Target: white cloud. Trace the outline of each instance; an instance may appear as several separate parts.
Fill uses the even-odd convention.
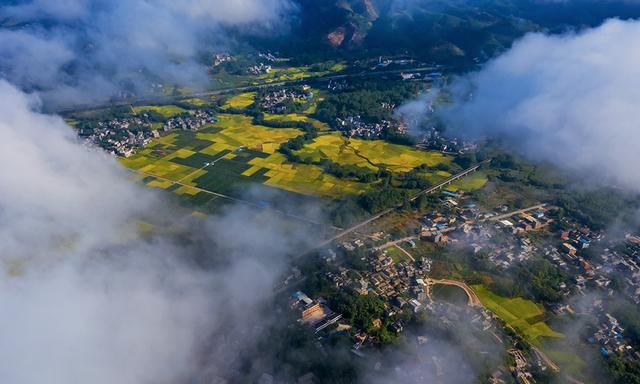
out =
[[[265,326],[272,319],[260,309],[272,298],[273,284],[286,266],[285,255],[304,246],[308,240],[303,228],[287,228],[270,216],[234,206],[214,218],[190,223],[189,212],[183,212],[132,181],[129,174],[111,158],[99,151],[84,148],[61,118],[36,112],[39,100],[0,80],[0,160],[5,166],[0,178],[0,327],[0,382],[15,384],[57,384],[80,383],[105,384],[154,384],[190,382],[204,372],[210,376],[228,377],[239,371],[240,360],[258,338],[259,325]],[[141,217],[157,226],[157,235],[139,236],[136,224]]]
[[[456,82],[453,87],[459,97],[464,97],[471,88],[473,97],[470,101],[460,101],[444,114],[451,129],[457,134],[498,136],[506,138],[508,143],[533,159],[550,161],[569,170],[640,191],[640,174],[634,171],[636,164],[640,163],[640,129],[638,122],[640,99],[640,50],[634,48],[640,40],[640,22],[611,20],[599,27],[576,34],[557,36],[531,34],[518,41],[511,50],[489,63],[480,71]]]
[[[57,1],[29,0],[15,5],[0,6],[0,19],[10,19],[24,23],[20,29],[8,28],[0,29],[0,75],[24,89],[39,91],[49,105],[81,103],[103,100],[118,95],[120,90],[147,92],[151,81],[160,81],[203,88],[208,82],[206,65],[200,60],[202,55],[217,47],[224,50],[230,39],[224,28],[256,32],[274,31],[283,29],[289,16],[296,9],[289,0],[247,0],[235,1],[213,0],[188,0],[180,1],[158,0],[73,0]]]

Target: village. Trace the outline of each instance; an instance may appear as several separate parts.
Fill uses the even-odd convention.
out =
[[[284,114],[294,112],[296,112],[291,110],[293,105],[297,104],[304,105],[311,101],[315,96],[308,85],[303,85],[298,87],[290,87],[273,90],[266,93],[260,99],[260,108],[267,113],[276,114]]]
[[[460,309],[433,297],[433,287],[438,284],[450,284],[467,288],[468,304],[464,310],[472,313],[472,326],[478,330],[498,339],[508,348],[514,362],[509,372],[493,372],[490,383],[505,383],[505,374],[510,375],[519,383],[535,383],[531,372],[558,368],[538,349],[522,350],[514,336],[504,333],[504,321],[478,301],[471,289],[461,282],[435,278],[433,274],[433,260],[428,257],[411,255],[422,243],[438,247],[470,248],[475,252],[484,252],[494,269],[505,271],[530,259],[543,257],[573,276],[571,281],[564,282],[556,287],[567,300],[575,295],[585,295],[587,286],[601,291],[604,296],[613,294],[610,274],[613,269],[625,272],[624,282],[631,297],[638,302],[638,266],[633,260],[640,250],[640,237],[627,235],[623,252],[606,248],[601,261],[586,258],[583,254],[591,245],[604,241],[604,233],[593,231],[560,215],[557,207],[544,203],[517,209],[502,205],[490,210],[484,210],[462,192],[442,191],[437,198],[437,205],[416,219],[417,233],[396,235],[382,231],[358,233],[334,247],[324,251],[322,258],[328,267],[323,277],[337,290],[345,290],[361,296],[373,296],[383,300],[385,309],[383,316],[374,320],[369,329],[356,329],[340,314],[331,309],[326,298],[312,298],[299,291],[294,294],[295,298],[303,297],[290,307],[300,313],[299,322],[311,325],[322,340],[327,333],[348,332],[353,340],[352,353],[364,356],[368,348],[379,344],[379,329],[384,326],[399,336],[405,329],[406,314],[437,316],[443,324]],[[583,341],[593,345],[593,350],[605,355],[616,354],[628,359],[640,359],[640,354],[623,335],[623,329],[613,315],[604,311],[601,299],[596,301],[589,310],[589,316],[596,316],[600,325]],[[570,304],[548,304],[548,309],[556,316],[576,316],[575,308]]]
[[[203,110],[193,110],[168,119],[163,126],[163,131],[167,132],[175,129],[182,130],[189,130],[194,131],[199,129],[206,125],[215,123],[217,120],[213,114]]]
[[[97,146],[112,154],[117,156],[128,157],[135,153],[135,150],[144,146],[150,142],[152,138],[160,136],[157,130],[152,129],[152,123],[147,115],[122,118],[117,118],[106,121],[100,121],[91,126],[84,126],[78,130],[78,135],[86,143],[91,146]]]
[[[86,124],[78,129],[78,135],[87,145],[100,148],[113,155],[123,157],[130,157],[139,149],[150,143],[152,139],[160,136],[160,132],[168,132],[174,130],[196,130],[206,125],[217,121],[214,115],[204,110],[194,110],[166,119],[164,123],[159,123],[157,117],[153,117],[148,113],[144,113],[134,116],[118,118]],[[161,124],[161,128],[156,127]]]
[[[387,130],[391,129],[396,130],[401,133],[406,133],[406,126],[398,122],[386,120],[383,120],[379,122],[366,122],[358,115],[343,118],[336,118],[336,125],[337,129],[343,132],[347,137],[356,137],[370,139],[376,139],[381,137]]]

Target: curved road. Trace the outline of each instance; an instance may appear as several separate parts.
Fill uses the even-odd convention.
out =
[[[468,298],[468,305],[474,307],[481,307],[483,306],[475,292],[469,287],[466,283],[455,280],[445,279],[439,280],[428,278],[425,281],[428,287],[435,285],[444,285],[455,286],[462,289],[466,294]]]

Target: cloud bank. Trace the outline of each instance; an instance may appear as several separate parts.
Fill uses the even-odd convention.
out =
[[[286,18],[295,8],[289,0],[248,0],[234,1],[212,0],[185,0],[181,1],[161,0],[67,0],[63,1],[28,0],[0,7],[0,51],[0,75],[25,90],[39,91],[49,106],[93,102],[132,93],[149,92],[154,82],[203,88],[207,83],[206,59],[213,48],[225,49],[232,45],[229,29],[255,33],[282,29]]]
[[[234,206],[219,215],[208,219],[196,219],[133,182],[127,172],[108,156],[81,146],[71,130],[61,118],[36,112],[39,100],[0,80],[0,160],[8,166],[0,175],[0,319],[0,382],[16,384],[51,383],[131,384],[192,382],[196,379],[232,378],[240,369],[239,364],[244,352],[250,349],[261,326],[270,321],[269,312],[261,309],[272,300],[274,284],[286,267],[286,256],[311,240],[302,228],[291,229],[272,217]],[[150,234],[139,229],[141,219],[156,226]]]
[[[634,170],[640,159],[640,127],[638,123],[640,100],[640,50],[634,48],[640,40],[640,22],[632,21],[609,20],[599,27],[574,34],[559,36],[531,34],[516,43],[511,50],[489,63],[480,71],[453,83],[452,90],[459,100],[443,114],[450,130],[457,135],[503,137],[509,145],[535,160],[549,161],[568,170],[617,184],[640,192],[640,174]]]

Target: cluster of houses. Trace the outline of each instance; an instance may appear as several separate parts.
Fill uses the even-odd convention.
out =
[[[342,318],[341,314],[334,313],[327,305],[326,301],[321,298],[313,300],[304,293],[300,291],[296,291],[290,298],[290,308],[298,312],[299,316],[298,321],[315,329],[316,333],[321,331],[333,324],[337,323]]]
[[[607,357],[613,354],[632,360],[640,360],[640,352],[633,347],[624,336],[625,329],[621,325],[618,319],[604,309],[603,300],[600,298],[592,298],[590,303],[586,303],[587,307],[590,307],[589,311],[597,320],[596,328],[592,335],[586,340],[590,343],[596,345],[603,356]]]
[[[78,130],[78,134],[88,145],[97,146],[114,155],[124,157],[129,157],[135,153],[137,149],[141,148],[148,144],[152,139],[160,136],[160,130],[154,128],[152,120],[148,114],[143,113],[136,116],[117,118],[106,121],[100,121],[90,125],[86,125]],[[196,130],[205,125],[216,122],[215,116],[203,110],[195,110],[168,119],[162,127],[162,131],[168,131],[177,129],[184,130]]]
[[[375,66],[371,68],[372,70],[377,69],[382,69],[386,68],[391,65],[402,65],[400,66],[408,65],[412,65],[416,63],[415,59],[409,58],[384,58],[380,55]],[[422,62],[420,65],[424,65]]]
[[[587,290],[587,283],[592,282],[599,288],[607,289],[610,283],[610,279],[598,271],[602,267],[586,259],[582,253],[582,251],[588,248],[593,243],[598,242],[602,239],[602,234],[598,232],[594,232],[585,227],[574,227],[576,228],[561,232],[557,237],[559,241],[557,244],[548,244],[542,250],[545,256],[560,269],[572,275],[573,285],[574,290],[579,293],[585,293]],[[566,288],[566,283],[562,283],[561,287],[565,296],[569,296],[570,290]]]
[[[196,110],[194,111],[190,111],[171,118],[166,121],[163,126],[163,131],[168,131],[177,129],[180,130],[190,130],[195,131],[206,125],[214,123],[217,121],[216,117],[212,114],[203,110]]]
[[[212,66],[215,67],[230,61],[234,59],[233,58],[229,53],[224,52],[222,53],[217,53],[213,55],[212,62]]]
[[[598,328],[588,340],[593,343],[597,343],[600,347],[600,351],[604,356],[608,356],[612,353],[626,354],[635,359],[640,358],[640,353],[633,350],[632,346],[631,346],[626,343],[623,335],[624,329],[615,317],[608,313],[604,313],[599,316],[599,323]]]
[[[359,114],[342,119],[343,118],[336,118],[336,128],[350,137],[358,137],[372,139],[381,137],[384,132],[389,129],[396,129],[398,125],[391,121],[385,120],[374,123],[365,122]]]
[[[519,234],[542,229],[553,223],[553,219],[547,217],[546,215],[547,209],[541,208],[533,212],[527,212],[515,214],[510,217],[499,219],[501,220],[496,220],[499,226],[505,230],[514,234]]]
[[[348,88],[349,84],[346,79],[332,80],[334,79],[330,80],[327,86],[327,90],[334,92],[339,92],[344,90]]]
[[[512,374],[515,378],[517,383],[522,384],[528,384],[534,382],[532,374],[528,371],[529,365],[524,354],[521,350],[515,349],[510,349],[508,352],[511,357],[513,358],[514,364],[512,368],[513,371]]]
[[[385,316],[391,316],[405,309],[415,312],[428,311],[432,317],[440,304],[431,300],[429,286],[433,281],[428,278],[432,268],[431,262],[425,258],[418,261],[395,257],[382,250],[389,245],[404,242],[415,248],[414,239],[440,244],[462,242],[476,249],[488,249],[488,259],[497,266],[507,268],[537,255],[544,256],[572,277],[571,281],[562,282],[559,288],[564,297],[598,287],[610,295],[614,294],[611,274],[616,274],[623,279],[627,292],[640,304],[640,266],[637,261],[640,254],[640,236],[630,234],[625,237],[623,247],[617,242],[596,258],[587,255],[588,250],[603,240],[602,232],[595,231],[553,214],[554,207],[542,204],[526,209],[517,209],[511,213],[509,206],[500,206],[488,212],[480,210],[475,203],[462,193],[442,191],[438,200],[438,207],[420,218],[420,235],[393,241],[381,232],[367,235],[375,243],[386,240],[385,245],[374,249],[361,259],[369,265],[366,271],[355,271],[343,266],[338,267],[336,272],[327,272],[327,276],[337,288],[347,287],[362,295],[373,294],[383,299],[386,307]],[[617,319],[600,309],[589,311],[598,318],[599,324],[589,341],[597,345],[603,355],[614,354],[640,360],[640,355],[624,337],[624,330]],[[514,362],[511,374],[521,383],[531,382],[530,365],[526,359],[529,355],[517,350],[511,350]],[[486,309],[480,309],[471,320],[475,327],[485,332],[500,328],[499,320]],[[355,338],[354,353],[358,352],[372,340],[366,331],[359,331]],[[341,244],[349,252],[370,245],[363,237]],[[566,314],[576,315],[570,305],[557,303],[549,308],[558,316]],[[322,301],[307,301],[310,318],[322,312]],[[530,355],[540,367],[548,365],[547,361],[534,352]],[[398,320],[390,329],[401,333],[404,325]],[[336,253],[331,251],[326,260],[331,263],[336,261]],[[497,375],[492,382],[499,383],[506,381]],[[534,235],[534,231],[543,231]]]
[[[399,75],[403,81],[414,80],[421,80],[438,83],[439,84],[441,83],[443,78],[443,74],[439,72],[434,72],[422,75],[424,74],[417,72],[403,72]]]
[[[313,99],[314,95],[309,86],[305,85],[301,87],[279,89],[267,93],[261,97],[260,104],[261,109],[269,113],[278,114],[287,113],[287,104],[290,102],[296,102],[305,103]]]
[[[79,136],[88,144],[99,147],[116,156],[129,157],[138,149],[149,143],[155,137],[159,136],[158,132],[152,129],[152,125],[147,115],[143,114],[144,115],[124,118],[118,118],[107,121],[96,122],[91,128],[85,127],[78,130]]]
[[[259,64],[252,66],[248,67],[248,72],[253,75],[260,76],[258,75],[266,74],[270,73],[272,69],[272,65],[267,65],[263,63],[259,63]]]
[[[477,143],[461,139],[454,136],[444,136],[437,128],[433,126],[427,129],[421,129],[421,138],[418,147],[425,149],[435,150],[450,154],[463,154],[469,152],[475,151],[478,147]]]
[[[275,56],[271,53],[270,52],[264,53],[262,53],[262,52],[258,54],[258,57],[265,60],[269,62],[273,62],[277,61],[277,57]]]
[[[613,245],[605,250],[601,257],[604,263],[610,271],[620,277],[624,283],[624,287],[618,287],[624,290],[636,304],[640,304],[640,263],[639,259],[640,253],[640,237],[636,235],[627,234],[623,243],[617,246]]]
[[[423,278],[430,272],[431,266],[431,262],[427,260],[416,263],[406,260],[396,262],[384,252],[380,255],[370,259],[370,264],[372,268],[372,272],[363,273],[363,277],[358,283],[358,291],[362,294],[373,292],[377,295],[385,299],[394,301],[394,304],[401,308],[408,304],[416,311],[421,307],[420,301],[424,301],[427,298]]]

